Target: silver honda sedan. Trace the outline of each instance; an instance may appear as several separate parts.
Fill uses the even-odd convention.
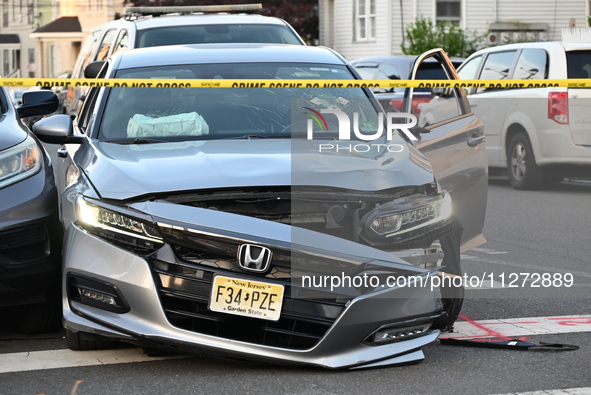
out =
[[[68,346],[75,350],[106,348],[122,341],[163,349],[340,368],[365,368],[423,360],[421,347],[436,340],[441,331],[451,328],[462,306],[463,287],[448,280],[460,274],[460,251],[481,244],[486,195],[486,159],[482,144],[473,139],[483,127],[470,110],[461,90],[445,99],[458,102],[458,115],[417,130],[413,113],[385,113],[348,61],[327,48],[283,45],[207,44],[123,51],[106,62],[97,77],[122,79],[127,87],[99,87],[91,89],[76,120],[60,114],[34,124],[34,132],[45,142],[58,145],[58,172],[65,237],[63,282],[64,316]],[[179,87],[178,79],[208,79],[204,88]],[[436,58],[444,69],[452,65],[442,51],[432,51],[421,58]],[[229,87],[215,87],[225,80],[233,81]]]

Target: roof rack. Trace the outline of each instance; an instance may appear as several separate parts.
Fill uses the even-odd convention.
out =
[[[147,6],[127,7],[125,10],[127,15],[144,16],[150,15],[153,16],[157,16],[175,13],[181,14],[200,13],[240,13],[258,11],[258,12],[263,11],[262,4],[258,3],[259,4],[245,4],[223,5],[188,6]]]

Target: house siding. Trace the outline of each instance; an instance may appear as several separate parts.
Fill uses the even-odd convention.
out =
[[[332,23],[329,30],[321,28],[320,44],[330,46],[350,60],[371,56],[385,56],[402,54],[403,32],[417,17],[435,18],[435,0],[376,0],[377,11],[376,40],[371,42],[355,42],[354,37],[354,0],[319,0],[321,13],[323,9],[330,14],[320,19],[321,23]],[[491,25],[496,22],[510,22],[516,24],[545,24],[549,27],[545,35],[536,36],[548,41],[560,41],[562,29],[568,27],[573,17],[577,27],[587,27],[588,0],[524,0],[520,2],[513,0],[464,0],[462,6],[462,27],[469,33],[477,35],[486,35],[491,29]],[[333,7],[322,7],[329,2]]]
[[[495,6],[494,1],[472,1],[474,2],[469,2],[464,5],[464,9],[465,15],[463,15],[463,22],[464,28],[467,32],[480,35],[485,33],[489,30],[489,26],[496,21],[495,18]]]
[[[503,22],[542,23],[547,23],[550,28],[547,35],[547,41],[560,41],[562,28],[567,28],[571,18],[575,18],[577,27],[587,26],[586,15],[586,7],[585,0],[569,1],[541,0],[517,2],[513,0],[498,0],[498,21]]]
[[[354,6],[354,0],[334,0],[334,39],[332,48],[339,52],[350,60],[362,57],[373,56],[390,52],[388,48],[390,40],[391,28],[389,25],[388,11],[390,1],[384,1],[376,0],[376,36],[375,40],[367,41],[356,41],[354,27],[355,23]],[[320,45],[325,45],[322,41]]]

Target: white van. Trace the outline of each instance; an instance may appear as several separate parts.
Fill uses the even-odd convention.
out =
[[[305,45],[304,41],[287,22],[279,18],[265,16],[255,13],[262,10],[262,4],[246,4],[242,5],[208,6],[176,6],[130,7],[126,8],[126,15],[121,19],[98,26],[91,31],[83,45],[74,67],[71,78],[84,78],[84,68],[92,61],[105,60],[115,52],[128,49],[157,46],[183,44],[212,43],[277,43]],[[78,112],[78,108],[85,89],[70,87],[63,102],[61,112],[73,116]]]
[[[540,88],[496,89],[474,88],[468,90],[469,101],[474,112],[484,122],[489,168],[506,168],[512,186],[516,189],[537,189],[546,182],[558,182],[566,176],[591,175],[591,88],[541,87]],[[528,79],[535,80],[556,79],[591,78],[591,43],[538,42],[503,45],[480,50],[471,55],[458,70],[461,79]],[[552,81],[537,81],[542,84]]]

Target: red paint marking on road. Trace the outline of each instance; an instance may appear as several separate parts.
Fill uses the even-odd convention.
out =
[[[575,326],[581,324],[591,324],[591,320],[590,320],[583,322],[570,320],[566,320],[561,322],[556,322],[560,325],[569,326]]]
[[[511,322],[511,324],[537,324],[542,323],[539,321],[530,321],[526,322]],[[508,323],[504,322],[489,322],[491,323],[486,323],[486,325],[505,325]]]
[[[591,320],[591,317],[549,317],[546,319],[551,320],[556,320],[554,321],[563,320]],[[589,321],[586,323],[590,323]]]
[[[487,336],[497,337],[506,340],[514,340],[503,335],[479,323],[465,316],[461,315],[458,316],[463,319],[472,325],[487,332]]]

